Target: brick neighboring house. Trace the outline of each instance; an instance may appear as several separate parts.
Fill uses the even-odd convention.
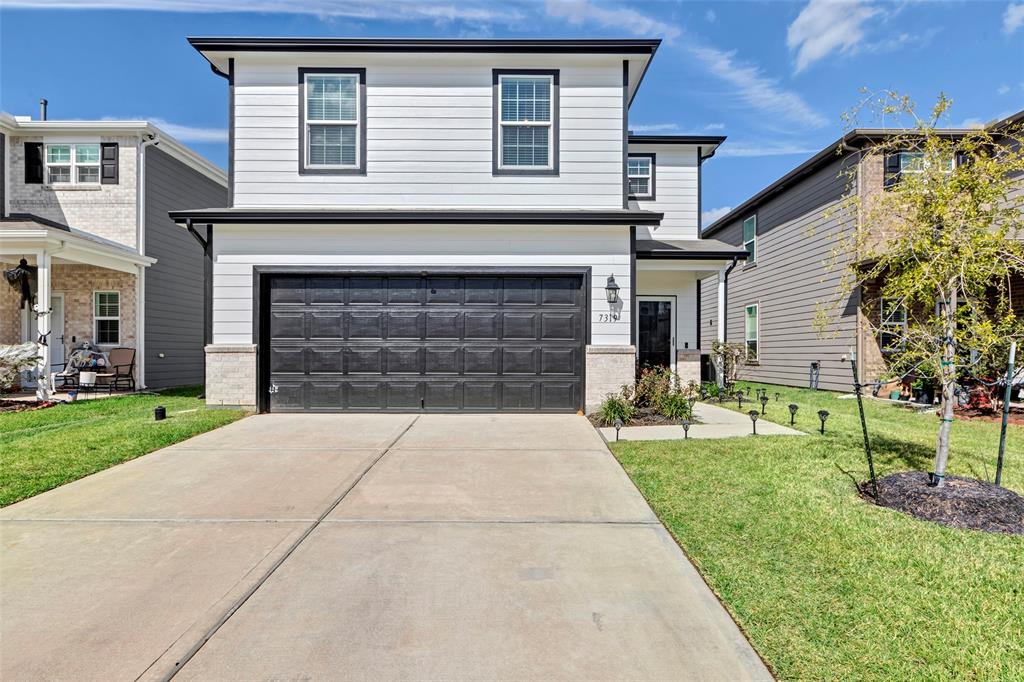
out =
[[[746,248],[751,255],[728,274],[726,339],[746,344],[753,359],[741,372],[749,380],[793,386],[807,386],[816,371],[819,388],[844,391],[853,389],[850,365],[842,361],[852,347],[857,350],[861,382],[870,382],[884,374],[885,361],[878,327],[883,314],[876,286],[856,289],[830,320],[829,334],[819,335],[814,324],[819,302],[832,301],[844,271],[855,255],[836,248],[856,233],[860,217],[849,211],[837,211],[850,190],[858,192],[862,198],[884,190],[886,171],[883,156],[860,153],[894,131],[875,129],[852,130],[703,230],[702,236]],[[715,297],[703,297],[700,315],[701,339],[717,339],[719,314]],[[1012,304],[1019,314],[1024,314],[1024,281],[1012,282]],[[991,125],[995,132],[1003,126],[1020,124],[1024,111]],[[709,290],[718,283],[718,275],[702,280],[702,289]],[[949,129],[942,133],[955,137],[969,131]],[[711,352],[710,342],[701,346],[705,356]],[[896,324],[901,323],[898,314],[889,318]],[[835,268],[827,266],[835,255]]]
[[[0,112],[0,147],[3,157],[0,191],[0,270],[15,268],[22,259],[38,269],[31,283],[32,302],[50,314],[37,316],[22,300],[21,291],[5,282],[0,285],[0,345],[36,341],[43,332],[49,342],[41,347],[40,365],[59,370],[74,347],[86,341],[106,350],[116,347],[136,348],[135,378],[138,386],[159,387],[203,383],[204,277],[199,243],[167,218],[167,210],[182,203],[207,206],[220,205],[227,199],[227,174],[147,121],[77,121],[35,120]]]

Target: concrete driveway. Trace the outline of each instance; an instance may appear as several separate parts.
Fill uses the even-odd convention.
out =
[[[0,512],[0,678],[89,680],[442,679],[734,680],[771,678],[767,670],[587,422],[574,416],[263,415],[246,419],[9,507]]]

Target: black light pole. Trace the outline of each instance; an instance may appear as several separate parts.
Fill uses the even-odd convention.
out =
[[[737,390],[736,396],[738,403],[738,408],[742,410],[743,404],[744,395],[742,391],[742,390],[738,391]]]
[[[795,425],[795,415],[797,412],[799,406],[794,403],[787,405],[791,415],[791,426]]]
[[[687,419],[681,421],[681,425],[684,430],[684,439],[688,439],[688,431],[692,423]]]
[[[619,440],[619,430],[623,427],[624,423],[621,418],[616,418],[613,424],[616,432],[616,442],[620,441]]]
[[[749,410],[748,415],[752,421],[753,435],[757,436],[756,427],[756,423],[760,414],[755,410]]]
[[[873,462],[873,456],[871,451],[862,398],[862,386],[858,379],[856,351],[851,348],[850,353],[851,367],[855,391],[861,423],[866,456],[869,468],[869,474],[872,487],[873,495],[877,500],[878,496],[877,482]],[[822,422],[822,433],[824,430],[824,419]]]
[[[761,413],[762,415],[766,414],[766,406],[769,401],[768,396],[766,392],[760,396],[760,402],[762,406]]]
[[[825,433],[825,423],[830,413],[826,410],[819,410],[818,415],[821,422],[821,428],[820,433],[823,434]]]
[[[1009,353],[1009,362],[1007,372],[1007,382],[1004,397],[1003,412],[1002,416],[1000,438],[995,478],[995,484],[1000,485],[1006,445],[1006,438],[1009,412],[1012,393],[1012,383],[1014,374],[1014,370],[1016,350],[1016,340],[1012,340]]]

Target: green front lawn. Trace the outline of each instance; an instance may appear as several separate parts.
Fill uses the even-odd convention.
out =
[[[1024,679],[1024,537],[995,535],[940,527],[860,500],[847,471],[859,480],[867,478],[856,402],[831,393],[770,386],[767,419],[789,424],[788,402],[799,404],[796,427],[812,435],[799,437],[752,437],[737,439],[614,443],[610,446],[636,484],[778,676],[785,679],[850,680],[961,679]],[[879,475],[910,469],[930,470],[938,418],[867,400],[866,409]],[[948,473],[992,479],[1000,426],[982,422],[956,422]],[[1024,489],[1024,427],[1010,427],[1003,484],[1020,492]],[[824,437],[818,433],[818,409],[830,411]]]
[[[246,413],[235,410],[208,410],[199,398],[200,388],[171,389],[160,395],[140,394],[101,399],[84,400],[34,411],[0,414],[0,506],[5,506],[120,463],[237,420]],[[158,404],[167,409],[167,420],[154,422],[153,411]]]

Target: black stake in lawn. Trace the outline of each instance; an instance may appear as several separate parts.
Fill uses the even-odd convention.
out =
[[[769,401],[768,395],[766,391],[760,398],[760,402],[762,406],[761,413],[762,415],[766,414],[766,406]]]
[[[748,414],[752,422],[753,435],[757,436],[756,428],[756,424],[759,414],[756,410],[749,410]]]
[[[825,432],[825,423],[830,413],[826,410],[819,410],[818,415],[821,422],[821,428],[820,433],[823,435]]]
[[[787,405],[791,415],[791,426],[793,426],[795,422],[795,415],[797,412],[799,406],[794,403]]]
[[[681,420],[681,425],[684,430],[684,439],[688,439],[688,433],[691,423],[688,419]]]
[[[854,386],[862,428],[863,437],[866,456],[869,468],[869,474],[874,498],[878,499],[878,489],[866,421],[861,392],[862,386],[859,382],[858,378],[856,352],[852,351],[850,355],[852,373]],[[824,418],[822,421],[822,432],[824,432]]]
[[[738,391],[737,390],[736,396],[738,403],[738,409],[742,409],[743,405],[744,395],[742,390]]]
[[[620,441],[619,440],[619,430],[623,427],[624,423],[621,418],[616,418],[613,424],[616,432],[616,442]]]
[[[1009,361],[1006,380],[1006,387],[1004,396],[999,447],[998,451],[995,484],[1000,485],[1006,445],[1006,439],[1008,420],[1012,391],[1016,350],[1016,340],[1012,340],[1009,353]]]

